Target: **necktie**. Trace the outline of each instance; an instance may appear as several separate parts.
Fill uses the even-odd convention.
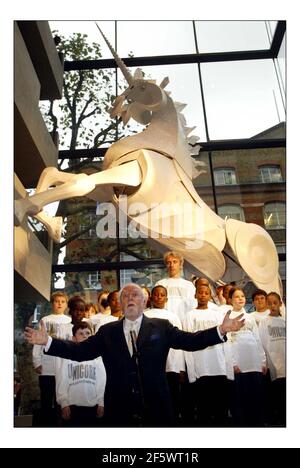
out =
[[[129,351],[131,356],[138,354],[135,352],[137,351],[136,347],[136,343],[137,337],[135,325],[133,322],[130,326],[127,337],[127,342]]]
[[[131,355],[136,358],[137,358],[137,347],[136,343],[137,339],[136,331],[133,329],[134,330],[130,330],[130,334],[131,340],[132,351]]]

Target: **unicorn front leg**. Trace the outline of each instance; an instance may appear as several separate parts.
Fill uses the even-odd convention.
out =
[[[76,175],[60,171],[54,167],[46,167],[43,171],[39,179],[38,184],[36,188],[35,195],[46,190],[51,186],[55,186],[75,179]],[[45,226],[50,238],[56,243],[60,243],[63,222],[63,218],[60,216],[50,216],[43,210],[36,215],[34,217]]]
[[[141,181],[140,169],[137,162],[133,161],[126,164],[99,172],[91,175],[83,174],[69,174],[60,172],[53,168],[48,168],[42,174],[35,194],[29,197],[21,199],[15,201],[15,225],[20,225],[23,221],[26,215],[35,216],[41,212],[44,206],[53,202],[79,196],[84,196],[90,194],[98,186],[104,185],[117,186],[125,186],[134,187],[139,185]],[[55,184],[54,188],[48,190],[48,187]],[[42,191],[43,187],[47,189]]]
[[[62,185],[57,186],[52,189],[37,193],[29,197],[15,201],[15,225],[20,225],[23,221],[26,215],[34,216],[41,212],[44,206],[53,202],[78,196],[84,196],[95,188],[95,186],[86,174],[81,174],[77,175],[71,174],[72,177],[66,182],[62,183]]]

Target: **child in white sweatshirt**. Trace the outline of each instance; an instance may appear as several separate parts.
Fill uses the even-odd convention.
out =
[[[97,418],[101,418],[104,414],[104,393],[106,381],[106,373],[101,356],[99,358],[89,361],[78,362],[60,358],[55,358],[56,396],[57,402],[60,406],[63,425],[70,427],[95,427],[97,424]],[[92,334],[92,327],[86,322],[77,322],[73,327],[73,341],[79,343],[89,338]]]
[[[232,362],[230,354],[230,348],[225,342],[217,345],[208,347],[202,350],[193,352],[184,352],[186,360],[189,381],[193,383],[196,412],[197,425],[209,427],[215,426],[222,427],[226,426],[228,418],[227,377],[233,379]],[[210,288],[207,284],[203,284],[200,277],[196,282],[196,296],[198,307],[188,312],[186,320],[187,326],[187,331],[192,332],[205,330],[220,325],[222,322],[224,314],[218,310],[212,308],[208,305],[211,299],[211,292]]]
[[[53,411],[53,408],[56,407],[55,391],[55,357],[45,354],[44,353],[44,346],[34,344],[32,353],[33,365],[36,372],[39,376],[40,395],[41,403],[41,419],[40,424],[43,426],[49,426],[56,425],[56,415]],[[45,325],[49,335],[57,337],[61,325],[65,325],[71,322],[71,318],[65,314],[66,308],[67,308],[68,298],[66,294],[60,291],[57,291],[51,295],[52,314],[46,316],[41,319]],[[67,338],[67,336],[62,335],[61,338]]]
[[[272,292],[267,295],[267,303],[270,313],[265,319],[260,322],[259,331],[261,339],[267,358],[267,365],[270,371],[271,383],[269,390],[268,398],[270,413],[270,417],[269,424],[276,425],[285,426],[286,422],[286,361],[285,357],[286,341],[286,321],[280,314],[280,310],[282,303],[280,296],[276,292]]]
[[[262,390],[262,376],[266,374],[267,370],[266,363],[266,358],[260,338],[257,325],[255,319],[252,315],[245,312],[244,306],[246,302],[245,296],[242,289],[235,287],[230,290],[229,295],[233,308],[230,314],[230,318],[234,318],[243,312],[245,321],[244,326],[237,332],[231,332],[226,335],[232,350],[233,366],[235,377],[232,393],[232,402],[231,407],[234,425],[241,427],[255,427],[263,425]]]
[[[183,351],[179,349],[170,349],[168,355],[166,366],[166,374],[169,386],[174,412],[178,420],[179,417],[179,387],[180,373],[185,371],[185,364]],[[177,315],[165,308],[168,298],[167,290],[163,285],[158,285],[153,288],[150,296],[152,308],[148,308],[144,312],[145,315],[150,318],[154,318],[167,319],[173,325],[180,329],[181,329],[181,323]]]

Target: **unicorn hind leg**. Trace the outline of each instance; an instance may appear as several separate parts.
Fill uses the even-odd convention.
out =
[[[266,230],[260,226],[255,224],[238,221],[233,219],[228,219],[225,225],[226,235],[230,246],[236,258],[244,271],[255,284],[259,288],[269,292],[274,291],[281,295],[282,291],[280,279],[278,272],[279,268],[279,263],[277,251],[273,240]]]

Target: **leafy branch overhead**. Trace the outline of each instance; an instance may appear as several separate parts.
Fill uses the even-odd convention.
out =
[[[41,106],[47,123],[52,131],[58,131],[59,135],[60,147],[68,149],[83,148],[96,148],[108,142],[114,141],[115,137],[117,121],[111,122],[108,112],[115,97],[115,72],[111,70],[80,70],[64,72],[63,97],[61,101]],[[82,60],[92,60],[101,58],[102,54],[100,45],[94,42],[90,45],[87,34],[73,33],[69,38],[60,35],[60,41],[56,48],[62,53],[65,61]],[[59,31],[53,31],[53,36],[57,35]]]

